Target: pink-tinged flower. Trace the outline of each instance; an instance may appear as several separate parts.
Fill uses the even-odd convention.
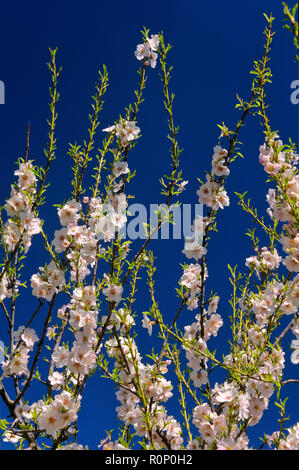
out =
[[[28,362],[29,358],[27,349],[21,349],[17,351],[16,352],[11,360],[9,359],[1,364],[4,371],[4,374],[7,376],[14,374],[19,375],[17,376],[24,375],[28,375],[29,373],[28,366]]]
[[[299,248],[294,248],[291,252],[283,261],[283,263],[290,272],[299,272]]]
[[[54,245],[56,253],[60,253],[66,250],[66,249],[70,244],[70,243],[67,239],[67,228],[63,227],[63,228],[54,232],[54,237],[55,237],[52,243]]]
[[[216,313],[219,301],[219,296],[215,296],[210,303],[208,309],[208,314],[215,313]]]
[[[261,251],[261,261],[264,267],[269,270],[273,270],[278,268],[282,258],[279,256],[277,251],[274,247],[273,252],[270,252],[268,249],[264,247]]]
[[[248,419],[249,415],[249,401],[250,397],[248,393],[245,393],[238,396],[238,408],[239,418],[242,420]]]
[[[64,383],[64,376],[60,373],[56,371],[54,371],[48,378],[48,380],[53,390],[58,390],[63,387]]]
[[[211,335],[216,336],[218,331],[222,326],[223,325],[223,321],[220,315],[218,314],[212,314],[208,320],[206,321],[205,328],[205,333],[208,337]]]
[[[109,133],[114,131],[116,127],[117,126],[113,125],[104,129],[102,129],[103,132],[107,132]]]
[[[200,387],[205,384],[208,383],[208,375],[206,370],[202,369],[195,371],[191,371],[190,376],[193,381],[195,387]]]
[[[212,443],[216,438],[216,434],[213,425],[206,421],[199,427],[199,430],[202,437],[207,443]]]
[[[18,435],[9,430],[6,430],[3,435],[3,440],[4,442],[8,442],[14,444],[18,442],[21,438],[22,437]]]
[[[78,213],[79,210],[81,210],[81,204],[74,200],[71,200],[61,208],[58,209],[58,213],[61,225],[66,226],[70,224],[76,224],[80,216]]]
[[[56,436],[57,431],[63,428],[64,424],[62,415],[55,407],[50,405],[46,405],[44,409],[37,419],[40,429],[43,430],[48,434],[52,435],[53,437]]]
[[[21,221],[21,225],[23,229],[27,234],[31,236],[37,234],[41,232],[41,221],[40,219],[35,217],[33,213],[29,211],[23,212],[20,215]]]
[[[216,416],[213,417],[213,423],[214,429],[217,435],[220,435],[227,434],[228,430],[227,422],[225,416],[222,414],[217,415],[216,413]]]
[[[65,366],[69,360],[70,354],[69,350],[67,350],[64,346],[60,346],[55,350],[54,351],[52,355],[52,359],[54,362],[56,367],[61,368]]]
[[[199,450],[199,441],[196,439],[191,440],[193,441],[189,441],[186,447],[186,449],[191,450]]]
[[[114,177],[119,177],[120,175],[129,173],[129,170],[127,162],[122,161],[118,161],[114,163],[113,168],[113,174],[116,176]]]
[[[23,342],[24,342],[26,346],[29,350],[33,349],[34,343],[38,341],[38,337],[36,334],[35,330],[30,328],[24,328],[20,336]]]
[[[19,165],[19,169],[14,172],[14,175],[19,176],[18,182],[18,186],[23,190],[27,190],[31,189],[31,191],[34,190],[34,186],[37,179],[33,171],[32,161],[27,161],[29,162],[22,163]]]
[[[265,409],[267,408],[268,404],[268,400],[269,399],[265,398],[252,397],[249,402],[249,415],[250,417],[249,426],[253,426],[259,422],[262,416]]]
[[[184,250],[182,251],[186,256],[189,259],[193,258],[198,261],[200,259],[207,253],[207,249],[200,244],[196,241],[188,241],[186,238]]]
[[[140,128],[137,126],[135,121],[129,121],[125,120],[117,124],[116,129],[116,137],[120,139],[121,144],[124,148],[127,144],[133,140],[137,139],[140,132]]]
[[[235,440],[234,440],[230,437],[226,437],[228,438],[224,438],[217,442],[217,450],[240,450],[240,447]]]
[[[291,355],[291,357],[290,359],[293,364],[298,364],[299,362],[299,341],[298,339],[296,340],[292,340],[291,344],[291,348],[294,349],[294,350]]]
[[[186,180],[182,181],[182,182],[178,184],[177,190],[180,192],[184,191],[187,188],[185,188],[188,183],[188,182],[189,181]]]
[[[104,290],[103,288],[103,293],[107,298],[108,301],[118,303],[121,301],[122,291],[123,293],[123,288],[124,287],[113,284],[108,285]]]

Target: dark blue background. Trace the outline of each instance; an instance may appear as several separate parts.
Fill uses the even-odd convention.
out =
[[[272,129],[278,129],[282,140],[298,139],[298,108],[290,103],[290,83],[298,77],[290,34],[282,29],[283,19],[281,1],[267,0],[215,2],[191,1],[136,2],[70,1],[59,2],[55,0],[48,3],[16,1],[1,7],[2,22],[0,30],[1,60],[0,78],[6,85],[6,103],[0,107],[1,205],[8,196],[17,158],[25,154],[27,122],[31,125],[30,156],[38,165],[44,162],[43,149],[47,140],[48,97],[49,75],[46,63],[49,59],[48,48],[58,46],[57,63],[64,67],[59,83],[61,99],[58,104],[57,139],[57,155],[49,174],[51,185],[48,192],[47,203],[41,210],[41,217],[46,218],[45,229],[51,236],[59,226],[56,209],[51,206],[69,196],[71,178],[68,143],[81,143],[87,137],[88,115],[98,69],[105,63],[108,68],[110,83],[99,129],[112,124],[134,98],[133,91],[136,87],[138,62],[133,55],[137,43],[141,42],[140,30],[146,25],[153,33],[164,32],[166,40],[174,45],[168,60],[174,67],[171,89],[175,94],[175,122],[180,126],[179,143],[184,149],[181,159],[184,179],[190,180],[181,200],[186,203],[196,203],[197,176],[203,178],[205,169],[209,169],[212,154],[220,133],[217,124],[224,122],[232,129],[240,115],[235,108],[237,93],[245,99],[249,98],[252,77],[248,75],[254,59],[261,57],[263,50],[264,13],[273,12],[275,34],[272,51],[273,84],[267,93],[271,108],[270,114]],[[250,191],[253,202],[261,211],[265,211],[266,176],[258,162],[258,146],[263,143],[263,134],[258,119],[250,119],[241,131],[240,138],[244,144],[242,151],[246,158],[237,160],[231,169],[227,186],[232,205],[219,214],[219,234],[214,234],[209,246],[209,287],[220,294],[219,313],[223,314],[224,324],[219,339],[210,341],[222,351],[227,351],[230,307],[227,301],[230,291],[226,263],[237,264],[246,272],[244,264],[245,257],[252,255],[249,239],[243,234],[252,223],[237,205],[237,199],[233,192]],[[147,204],[164,202],[160,192],[159,177],[168,172],[170,160],[168,149],[166,115],[162,105],[162,92],[157,69],[149,69],[149,77],[144,95],[145,99],[138,120],[143,136],[129,157],[129,167],[137,170],[137,176],[128,189],[129,193],[136,196],[136,202]],[[79,422],[79,442],[93,448],[106,436],[104,430],[117,427],[114,410],[117,402],[114,396],[113,385],[94,375],[85,392]],[[160,268],[157,278],[156,290],[161,309],[170,322],[179,304],[174,288],[181,275],[183,240],[157,240],[152,243]],[[42,251],[41,235],[35,237],[24,276],[31,276],[48,258]],[[255,447],[262,432],[271,433],[278,428],[276,411],[266,411],[260,425],[250,430]],[[19,324],[25,324],[37,302],[30,297],[30,288],[18,303]],[[139,299],[136,303],[137,321],[141,322],[142,312],[150,307],[149,297],[140,283]],[[298,421],[296,388],[294,384],[288,390],[290,397],[287,411],[292,412],[291,425]],[[190,324],[196,312],[185,311],[181,324]],[[167,408],[180,419],[175,399]],[[1,336],[5,340],[6,326],[0,316]],[[297,372],[288,367],[286,373],[288,377],[295,377]],[[102,135],[100,130],[96,139],[96,146],[100,146]],[[31,390],[32,399],[40,398],[37,390]],[[150,352],[150,342],[146,342],[144,352]],[[292,338],[291,333],[286,339],[286,345]],[[0,403],[1,417],[5,415]],[[287,360],[291,353],[287,346]]]

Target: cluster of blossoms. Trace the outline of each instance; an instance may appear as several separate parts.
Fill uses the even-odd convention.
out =
[[[60,394],[56,395],[54,400],[47,404],[41,400],[38,402],[31,405],[31,414],[35,414],[37,417],[37,422],[41,430],[45,431],[48,434],[55,438],[60,430],[68,428],[73,422],[77,420],[77,413],[80,407],[81,397],[79,396],[74,397],[70,392],[62,391]],[[76,431],[73,429],[69,429],[70,434],[72,434]],[[28,412],[25,414],[28,416]]]
[[[203,310],[203,317],[199,313],[195,317],[196,321],[191,324],[184,327],[185,331],[184,336],[185,344],[183,348],[185,351],[187,360],[188,360],[187,366],[191,369],[190,376],[193,381],[195,387],[200,387],[203,385],[208,383],[207,364],[207,358],[203,355],[207,349],[207,342],[211,336],[217,336],[219,329],[223,326],[223,321],[220,315],[216,313],[219,301],[219,297],[215,296],[209,305],[208,310]]]
[[[144,365],[135,341],[129,335],[130,328],[135,324],[134,318],[123,308],[113,312],[107,329],[116,328],[119,332],[118,338],[112,337],[106,341],[105,345],[108,355],[115,360],[116,366],[119,372],[119,382],[123,385],[116,393],[117,399],[122,403],[116,409],[119,418],[124,424],[133,426],[136,435],[144,437],[153,443],[155,448],[165,448],[167,443],[173,449],[180,449],[183,441],[181,436],[182,432],[179,423],[171,416],[167,415],[166,408],[159,403],[166,402],[172,395],[173,386],[170,381],[166,380],[163,376],[168,370],[169,361],[160,362],[158,370],[156,365]],[[119,449],[119,444],[110,442],[104,445],[103,449]],[[151,437],[149,433],[149,427],[146,419],[150,419]],[[141,389],[143,400],[139,396]]]
[[[27,425],[32,421],[43,431],[54,439],[57,437],[59,431],[63,429],[68,436],[75,434],[75,429],[70,425],[77,420],[77,413],[80,407],[81,400],[81,396],[75,398],[69,391],[63,391],[52,400],[46,403],[42,400],[40,400],[30,406],[27,404],[19,404],[16,408],[17,419],[26,424]],[[4,441],[15,443],[21,439],[22,435],[22,431],[18,432],[19,431],[14,432],[7,430],[4,434]],[[83,446],[75,444],[69,444],[61,448],[61,450],[79,450],[83,449]]]
[[[299,450],[299,423],[298,423],[287,430],[288,434],[282,433],[276,430],[271,436],[267,435],[267,442],[269,446],[274,445],[277,450]]]
[[[268,140],[260,147],[259,161],[263,166],[266,173],[276,182],[277,190],[271,188],[268,192],[267,196],[267,200],[269,207],[267,211],[270,217],[284,223],[282,233],[279,240],[286,255],[282,262],[286,268],[290,273],[299,273],[299,247],[298,224],[296,212],[299,206],[299,179],[297,166],[299,159],[299,155],[293,152],[288,146],[284,146],[278,135],[276,134],[266,139]],[[288,291],[287,295],[280,308],[281,311],[286,314],[295,314],[293,331],[296,330],[297,312],[299,305],[299,275],[297,274],[291,282],[287,282],[285,287]],[[272,254],[272,259],[269,260],[271,266],[267,269],[276,269],[282,259],[275,250]],[[299,363],[297,339],[293,341],[291,346],[294,350],[291,359],[293,363]]]
[[[138,138],[138,136],[140,132],[140,128],[136,125],[136,121],[121,120],[118,124],[110,126],[102,130],[105,132],[115,132],[116,137],[118,138],[120,143],[122,147],[126,147],[129,143]]]
[[[29,356],[29,352],[33,350],[34,345],[38,338],[34,329],[28,328],[23,327],[25,326],[20,326],[17,331],[14,332],[14,343],[13,348],[10,355],[6,361],[2,362],[2,367],[4,376],[10,376],[14,374],[17,376],[28,376],[29,372],[28,367]]]
[[[188,259],[194,259],[197,261],[203,257],[207,252],[206,248],[202,246],[202,241],[206,228],[209,224],[210,221],[208,217],[204,217],[197,215],[192,225],[193,235],[192,237],[186,237],[185,240],[184,250],[182,251]]]
[[[247,426],[252,426],[259,422],[269,403],[269,399],[274,392],[274,383],[281,378],[284,362],[284,352],[277,346],[264,348],[267,341],[267,327],[277,307],[285,314],[294,314],[299,304],[297,290],[298,279],[294,278],[293,282],[280,283],[274,280],[266,286],[265,290],[240,303],[240,308],[251,310],[255,315],[249,326],[246,336],[239,336],[233,355],[226,356],[224,360],[225,365],[234,368],[237,363],[240,370],[248,371],[250,378],[246,378],[246,372],[238,382],[228,380],[221,385],[216,384],[211,388],[207,369],[208,357],[207,341],[212,335],[216,336],[223,323],[221,316],[216,313],[219,297],[214,297],[207,310],[203,309],[202,313],[196,315],[195,322],[185,327],[184,342],[188,368],[191,368],[190,376],[195,387],[205,386],[209,397],[209,403],[203,403],[193,409],[193,424],[198,428],[200,436],[186,446],[191,449],[207,448],[220,450],[239,449],[248,449],[248,437],[239,432],[245,421]],[[214,150],[211,175],[207,175],[207,183],[203,184],[198,192],[200,202],[215,210],[228,204],[217,203],[214,197],[219,191],[221,178],[230,174],[226,164],[227,151],[218,146]],[[197,261],[206,254],[206,249],[197,242],[198,247],[194,241],[186,243],[184,252],[188,258],[196,258],[196,264],[186,267],[179,283],[192,291],[187,308],[197,308],[196,296],[201,289],[201,276],[202,268]],[[278,269],[282,259],[275,248],[269,250],[264,247],[259,255],[246,259],[246,265],[255,268],[256,272],[262,271],[267,272]],[[209,219],[198,218],[201,225],[201,233],[205,233],[209,223]],[[215,175],[220,177],[219,181],[215,180]],[[297,348],[297,340],[292,346]],[[296,348],[293,354],[297,354]]]
[[[157,51],[160,42],[159,37],[156,33],[155,35],[151,35],[151,38],[146,38],[145,42],[141,44],[138,44],[135,53],[135,55],[138,60],[142,60],[147,59],[146,63],[148,64],[149,63],[152,68],[155,68],[156,66],[157,59],[158,55],[156,51]]]
[[[278,269],[279,266],[282,259],[278,254],[277,250],[275,248],[271,251],[265,247],[263,247],[259,256],[252,256],[246,259],[245,265],[249,267],[254,267],[257,273],[260,271],[270,271]]]
[[[75,340],[70,350],[63,346],[59,346],[56,342],[52,355],[52,360],[56,368],[64,368],[69,378],[73,380],[77,383],[82,381],[84,377],[90,373],[96,365],[96,354],[95,350],[97,343],[97,335],[96,335],[98,315],[96,300],[96,294],[94,286],[79,287],[74,289],[71,301],[58,310],[58,317],[65,321],[67,321],[74,331]],[[63,376],[52,373],[48,380],[54,385],[64,386]],[[51,330],[48,335],[51,336]]]
[[[202,267],[198,264],[191,264],[185,268],[182,276],[180,280],[181,285],[186,287],[187,291],[188,298],[187,300],[188,310],[192,310],[198,308],[198,294],[199,294],[202,282],[201,275]],[[204,279],[206,279],[208,274],[205,270]]]
[[[54,294],[60,292],[65,282],[64,272],[56,266],[53,260],[48,265],[39,268],[41,272],[40,274],[32,274],[31,280],[32,294],[39,298],[44,298],[49,301],[51,300]]]
[[[88,265],[94,266],[98,247],[95,232],[85,225],[77,225],[80,218],[79,212],[82,208],[81,203],[74,200],[71,200],[61,208],[58,209],[58,214],[62,228],[54,232],[54,239],[52,243],[57,254],[67,251],[67,259],[69,260],[71,279],[82,281],[90,272]]]
[[[20,168],[13,173],[18,177],[18,183],[11,187],[10,199],[8,199],[4,207],[9,218],[4,225],[4,240],[9,251],[13,251],[22,238],[26,254],[31,245],[31,239],[33,235],[40,233],[41,229],[41,222],[39,218],[35,217],[34,212],[32,209],[36,192],[36,181],[37,181],[31,161],[27,162],[20,163],[19,167]]]
[[[292,347],[293,351],[291,355],[291,362],[295,364],[299,364],[299,318],[298,313],[297,313],[293,321],[293,325],[291,329],[293,334],[295,335],[296,339],[292,340],[291,345],[291,349]]]
[[[109,276],[105,275],[106,278],[108,283],[107,287],[103,289],[103,293],[106,297],[109,302],[114,302],[112,303],[118,304],[121,300],[123,289],[122,285],[118,285],[111,283],[110,284]]]
[[[285,285],[282,283],[274,280],[270,283],[269,283],[263,291],[257,294],[252,294],[250,299],[247,299],[247,308],[250,308],[254,314],[257,327],[262,328],[267,327],[270,320],[273,316],[276,310],[278,310],[284,314],[289,315],[293,314],[297,311],[298,305],[298,300],[294,294],[292,287],[292,282],[290,282]]]
[[[189,238],[185,238],[184,250],[182,251],[188,259],[195,259],[197,264],[191,264],[185,267],[183,274],[180,280],[180,284],[188,290],[185,295],[189,295],[187,300],[188,310],[193,310],[197,308],[198,304],[198,296],[202,284],[202,280],[205,281],[208,276],[207,268],[201,276],[202,269],[198,262],[207,252],[206,248],[202,246],[203,233],[205,232],[206,228],[209,224],[209,218],[198,215],[195,219],[192,226],[193,236]]]
[[[272,188],[268,191],[267,200],[270,206],[268,212],[270,216],[277,219],[282,222],[294,223],[296,220],[294,216],[294,209],[298,206],[299,190],[299,177],[297,173],[297,164],[299,160],[299,155],[288,149],[283,150],[284,146],[278,135],[274,135],[271,139],[270,137],[267,142],[260,146],[260,151],[259,160],[267,174],[271,176],[273,180],[277,181],[277,192]],[[288,228],[292,229],[292,225],[285,225],[285,229],[288,234]],[[292,232],[290,236],[292,239]]]
[[[192,264],[184,269],[184,272],[180,280],[181,285],[185,286],[189,290],[190,296],[187,302],[189,310],[197,309],[198,301],[197,295],[200,291],[203,283],[208,275],[206,266],[202,276],[201,273],[201,268],[198,263],[201,258],[206,255],[207,250],[203,245],[204,236],[207,232],[212,220],[209,216],[203,217],[198,215],[195,219],[192,226],[193,232],[193,237],[186,238],[183,252],[188,259],[196,259],[196,265]],[[227,150],[218,145],[214,147],[214,152],[212,158],[212,174],[206,173],[207,182],[203,184],[197,192],[200,203],[205,205],[216,211],[220,208],[222,209],[229,204],[229,199],[222,185],[222,178],[230,174],[227,159],[228,154]],[[218,181],[216,177],[219,177]]]
[[[238,385],[234,382],[225,382],[220,387],[217,382],[211,392],[211,399],[209,403],[204,403],[194,408],[193,413],[193,423],[198,429],[200,433],[200,437],[194,442],[189,442],[189,448],[193,448],[200,445],[210,449],[227,450],[248,450],[248,437],[240,432],[241,424],[246,422],[247,426],[253,426],[259,422],[268,406],[270,398],[274,392],[274,387],[267,377],[271,376],[274,382],[281,374],[284,364],[284,353],[279,349],[273,349],[270,353],[266,351],[260,355],[258,367],[259,372],[258,376],[248,379],[241,378]],[[241,353],[241,357],[244,364],[254,364],[256,349],[252,347]],[[225,364],[233,366],[233,359],[230,355],[225,358]],[[205,383],[205,379],[201,382]]]

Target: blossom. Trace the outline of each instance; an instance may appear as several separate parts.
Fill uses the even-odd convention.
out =
[[[37,234],[41,232],[41,220],[38,218],[34,216],[30,209],[27,210],[20,213],[21,225],[23,229],[27,234],[31,236]]]
[[[188,184],[188,180],[186,180],[182,181],[181,183],[179,183],[177,188],[178,192],[181,192],[185,190],[186,188],[184,187]]]
[[[156,35],[151,35],[151,38],[146,38],[145,43],[137,45],[135,53],[135,56],[138,60],[149,59],[151,67],[155,68],[158,55],[155,51],[157,51],[159,44],[159,37],[156,33]]]
[[[22,163],[19,165],[19,169],[14,172],[14,176],[15,175],[19,177],[18,182],[18,186],[23,190],[28,190],[29,188],[32,190],[34,189],[34,185],[37,180],[37,179],[33,171],[33,166],[31,161],[27,161],[29,162]]]
[[[283,263],[290,272],[299,272],[299,248],[294,248],[290,254],[283,260]]]
[[[267,248],[263,247],[261,251],[261,259],[263,266],[270,270],[273,270],[278,268],[281,260],[282,259],[278,254],[277,249],[276,251],[275,247],[271,253]]]
[[[207,383],[208,383],[208,375],[206,370],[202,369],[201,369],[197,371],[191,371],[190,376],[193,381],[195,387],[199,387]]]
[[[193,441],[189,441],[186,447],[186,449],[193,450],[199,450],[199,441],[196,439],[191,440]]]
[[[67,350],[64,346],[60,346],[56,349],[55,349],[52,355],[52,359],[57,367],[59,368],[63,367],[67,364],[70,354],[68,348]]]
[[[23,341],[28,349],[32,349],[35,342],[38,341],[38,337],[36,334],[35,330],[30,328],[24,328],[21,333],[20,336]]]
[[[127,162],[119,161],[118,161],[114,163],[113,168],[113,172],[115,176],[115,177],[119,177],[120,175],[129,173],[129,170]]]
[[[150,336],[152,335],[152,321],[147,317],[146,313],[143,313],[142,327],[146,328],[147,329]]]
[[[114,131],[116,127],[117,126],[114,125],[110,126],[101,130],[104,132],[108,132],[109,133]]]
[[[58,209],[58,213],[61,225],[66,226],[70,224],[76,224],[80,216],[78,213],[79,210],[81,210],[81,204],[75,201],[76,200],[71,200],[61,208]]]

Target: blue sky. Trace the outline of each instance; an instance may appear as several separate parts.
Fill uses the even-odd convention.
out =
[[[141,41],[140,31],[145,25],[153,33],[164,32],[165,39],[174,45],[168,60],[174,67],[171,89],[175,94],[175,123],[180,126],[179,143],[184,149],[181,158],[183,178],[190,181],[181,201],[196,204],[197,177],[203,178],[205,169],[209,169],[212,154],[220,133],[217,124],[223,122],[233,128],[240,114],[235,108],[237,93],[246,100],[250,94],[252,62],[263,54],[264,13],[273,13],[275,34],[272,50],[273,83],[266,94],[271,105],[270,118],[273,129],[278,129],[282,139],[298,141],[298,108],[290,102],[290,83],[298,77],[290,35],[282,26],[282,6],[279,0],[227,1],[153,1],[146,5],[135,0],[130,2],[74,1],[59,2],[55,0],[49,3],[15,1],[2,6],[0,79],[5,83],[5,105],[0,106],[0,138],[1,174],[0,197],[2,205],[9,194],[16,159],[25,153],[27,124],[30,120],[30,158],[40,164],[44,161],[43,150],[47,137],[49,75],[46,63],[49,59],[48,47],[58,47],[57,62],[63,69],[59,85],[61,98],[58,104],[57,141],[57,156],[49,175],[51,183],[47,198],[48,205],[40,211],[46,220],[46,229],[52,233],[58,228],[56,209],[50,206],[67,198],[70,188],[70,162],[67,153],[69,143],[80,143],[87,137],[88,115],[97,74],[103,63],[107,66],[110,82],[101,119],[100,129],[112,124],[134,98],[133,91],[136,87],[138,62],[134,56],[135,45]],[[250,119],[240,133],[245,159],[234,162],[227,186],[232,205],[219,214],[219,233],[213,235],[209,248],[209,287],[221,295],[219,312],[224,318],[223,332],[228,332],[229,307],[226,301],[229,285],[226,266],[238,264],[245,272],[244,259],[252,254],[248,238],[244,235],[251,222],[238,206],[234,191],[241,193],[248,190],[254,203],[261,211],[265,211],[266,176],[258,162],[258,148],[263,142],[262,129],[257,119]],[[170,160],[168,149],[166,117],[162,104],[162,93],[157,68],[150,70],[141,111],[138,120],[143,136],[130,156],[129,166],[138,172],[128,191],[141,203],[161,203],[159,178],[168,171]],[[114,409],[117,403],[113,393],[113,386],[94,376],[87,389],[81,416],[80,442],[94,448],[105,435],[104,430],[115,426]],[[183,240],[156,240],[151,245],[158,257],[160,270],[157,279],[157,293],[162,311],[170,320],[178,304],[174,289],[181,274],[180,263],[184,263]],[[34,273],[47,257],[40,253],[41,238],[30,251],[28,275]],[[149,308],[149,300],[141,288],[135,309],[140,313]],[[262,423],[263,432],[272,432],[277,426],[269,412]],[[290,410],[294,410],[292,422],[298,421],[298,412],[295,406],[295,386],[290,389]],[[25,305],[20,303],[20,317],[33,309],[29,295]],[[194,312],[185,312],[184,322],[191,324]],[[0,317],[0,339],[5,330]],[[95,142],[99,147],[102,136],[100,131]],[[225,349],[224,339],[214,343]],[[175,404],[170,405],[171,412],[176,413]],[[253,431],[254,440],[259,435]]]

